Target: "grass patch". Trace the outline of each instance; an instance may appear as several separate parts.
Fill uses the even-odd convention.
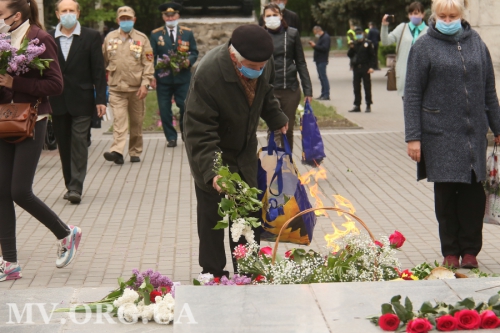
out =
[[[326,105],[316,100],[312,100],[311,105],[318,122],[318,125],[322,128],[337,128],[356,127],[358,126],[347,119],[337,113],[335,107]],[[146,98],[146,110],[143,125],[143,131],[148,132],[163,132],[159,111],[156,91],[149,91],[149,92]],[[304,105],[303,98],[297,111],[295,127],[298,129],[300,125],[300,118],[303,112]],[[178,121],[179,117],[179,108],[174,104],[172,107],[174,115],[177,120],[176,129],[180,132]],[[261,130],[267,130],[267,125],[261,118],[258,129]]]

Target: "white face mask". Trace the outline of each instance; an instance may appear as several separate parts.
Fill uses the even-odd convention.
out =
[[[316,39],[317,38],[321,37],[321,35],[319,34],[315,34]]]
[[[265,23],[266,27],[272,30],[278,29],[281,25],[281,18],[278,16],[271,16],[265,18]]]
[[[170,28],[175,28],[178,24],[178,20],[174,20],[172,21],[166,21],[166,26]]]
[[[0,33],[8,33],[12,26],[5,23],[5,19],[0,19]],[[15,15],[15,14],[12,15],[6,18],[7,19]],[[15,23],[14,21],[13,24]]]

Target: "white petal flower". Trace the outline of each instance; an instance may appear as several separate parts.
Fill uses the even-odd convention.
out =
[[[113,305],[117,308],[124,304],[131,303],[135,303],[139,298],[139,294],[135,291],[131,289],[126,288],[124,291],[123,295],[113,302]]]
[[[129,323],[134,323],[138,321],[140,315],[138,309],[136,305],[132,303],[125,303],[118,308],[118,310],[117,314],[120,321],[123,321]]]
[[[214,276],[212,274],[208,273],[204,274],[200,273],[197,279],[203,286],[214,279]]]

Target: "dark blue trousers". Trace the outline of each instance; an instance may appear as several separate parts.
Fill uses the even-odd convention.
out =
[[[174,97],[175,102],[180,110],[180,119],[178,119],[179,125],[180,123],[181,135],[183,132],[183,118],[185,106],[185,101],[189,86],[189,82],[184,84],[162,84],[158,83],[157,88],[157,96],[161,119],[165,136],[168,141],[177,141],[177,132],[172,121],[173,117],[172,108],[172,97]]]
[[[325,97],[329,98],[330,96],[330,87],[328,79],[326,70],[327,68],[328,62],[317,62],[316,65],[318,74],[322,89],[321,92],[321,97]]]

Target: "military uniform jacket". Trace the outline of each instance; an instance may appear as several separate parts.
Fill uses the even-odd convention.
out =
[[[153,51],[146,35],[134,29],[132,29],[125,40],[122,40],[120,33],[120,28],[109,33],[106,37],[103,46],[103,51],[106,69],[109,74],[108,79],[109,91],[129,92],[136,91],[142,86],[148,86],[154,77],[154,60]]]
[[[191,69],[198,57],[198,52],[193,32],[189,28],[178,26],[177,29],[177,34],[174,45],[172,44],[167,28],[164,26],[152,31],[150,41],[154,55],[154,64],[156,65],[158,58],[163,56],[164,54],[169,55],[169,51],[177,51],[179,44],[188,47],[190,67],[186,69],[182,69],[179,73],[175,75],[171,74],[165,77],[161,78],[158,77],[158,71],[155,71],[155,77],[158,83],[163,84],[182,84],[189,83],[191,79]]]
[[[193,176],[198,187],[208,192],[213,191],[212,180],[216,175],[213,170],[215,153],[221,151],[224,164],[228,165],[232,172],[239,172],[250,186],[257,187],[257,142],[256,133],[260,116],[264,119],[271,130],[277,130],[284,126],[288,120],[285,114],[281,111],[279,101],[275,98],[272,84],[275,77],[274,62],[271,58],[265,67],[262,74],[258,79],[255,97],[253,102],[250,106],[228,51],[229,42],[215,48],[205,55],[197,68],[190,86],[186,101],[184,120],[184,129],[186,150]]]
[[[349,48],[348,56],[351,60],[351,64],[355,66],[359,65],[368,67],[373,69],[377,67],[377,57],[375,54],[374,48],[372,42],[366,39],[362,40],[358,40],[354,42],[354,46]]]

